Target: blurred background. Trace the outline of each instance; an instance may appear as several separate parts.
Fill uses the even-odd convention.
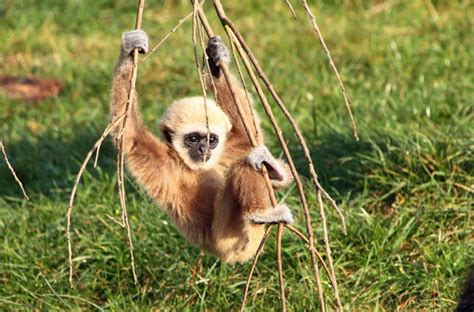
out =
[[[295,21],[285,1],[241,1],[222,1],[228,16],[237,26],[304,133],[323,185],[343,208],[349,233],[345,236],[336,213],[328,207],[330,238],[342,301],[346,310],[389,310],[436,311],[453,310],[469,266],[474,263],[473,209],[474,205],[474,116],[473,105],[474,7],[471,1],[387,0],[309,1],[350,95],[361,141],[354,141],[340,88],[299,0],[291,1],[297,16]],[[227,265],[208,255],[200,259],[202,267],[193,274],[193,267],[201,252],[187,243],[153,202],[127,176],[127,199],[133,235],[139,284],[133,285],[126,237],[122,229],[106,216],[120,216],[113,148],[109,141],[102,148],[97,168],[89,166],[79,186],[73,218],[73,236],[76,289],[69,289],[65,229],[65,215],[71,189],[82,160],[108,123],[110,78],[120,45],[121,32],[134,28],[136,1],[25,1],[3,0],[0,4],[0,135],[11,161],[32,200],[26,202],[4,162],[0,160],[0,308],[7,311],[22,308],[49,309],[173,310],[238,309],[251,264]],[[139,66],[137,88],[144,120],[155,132],[161,113],[174,98],[201,94],[194,63],[191,24],[189,20]],[[288,309],[297,311],[318,308],[318,300],[307,250],[298,238],[287,232],[282,239]],[[278,309],[280,304],[273,235],[267,244],[256,271],[247,305],[249,309]],[[152,47],[193,8],[189,1],[146,1],[143,23]],[[283,116],[277,114],[303,178],[309,176],[302,152]],[[306,180],[319,251],[324,254],[316,197]],[[282,194],[295,210],[296,226],[304,232],[304,219],[295,189]],[[283,154],[259,105],[266,132],[266,140],[275,155]],[[204,9],[215,31],[226,38],[209,0]],[[327,293],[332,292],[327,277],[322,278]]]

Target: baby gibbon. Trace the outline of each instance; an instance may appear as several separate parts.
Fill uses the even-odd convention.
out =
[[[273,207],[260,168],[266,166],[274,188],[286,187],[292,180],[286,163],[273,157],[263,144],[263,137],[259,135],[259,145],[253,149],[234,104],[231,92],[219,68],[220,60],[230,63],[229,52],[218,35],[208,41],[207,53],[216,91],[216,102],[206,98],[209,135],[206,125],[206,115],[203,97],[191,97],[178,100],[171,104],[162,117],[159,126],[161,139],[157,138],[144,126],[139,113],[138,101],[134,100],[123,134],[125,140],[124,151],[127,167],[136,180],[173,220],[177,228],[188,241],[229,263],[246,261],[254,255],[264,234],[264,224],[283,223],[293,223],[293,218],[288,207],[284,203]],[[112,85],[111,115],[112,121],[124,114],[130,87],[130,81],[133,65],[131,54],[136,47],[143,54],[147,53],[148,39],[145,31],[138,30],[123,33],[121,51],[114,73]],[[236,79],[232,78],[235,86],[239,86],[238,95],[245,112],[245,118],[252,124],[251,109],[244,91]],[[113,131],[113,136],[117,137],[120,131],[118,125]],[[261,135],[260,123],[258,118],[255,125]]]

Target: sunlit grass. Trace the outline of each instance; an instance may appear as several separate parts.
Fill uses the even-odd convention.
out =
[[[347,310],[453,310],[466,269],[474,261],[473,234],[474,138],[473,116],[474,78],[472,71],[474,44],[472,37],[474,9],[466,1],[412,1],[389,1],[374,5],[369,1],[316,2],[313,6],[321,28],[350,93],[362,141],[354,142],[340,90],[298,1],[293,1],[299,20],[294,20],[284,1],[224,1],[229,15],[240,29],[305,134],[322,182],[345,211],[349,234],[344,236],[335,211],[328,210],[333,253],[342,299]],[[76,272],[76,289],[69,289],[67,278],[67,251],[65,235],[65,213],[70,190],[82,158],[107,124],[110,80],[122,31],[133,28],[135,6],[134,2],[100,1],[7,1],[0,3],[0,75],[51,76],[62,80],[66,86],[60,97],[26,105],[0,96],[0,133],[11,159],[32,200],[26,203],[4,164],[0,161],[0,308],[10,310],[21,308],[52,309],[173,310],[238,309],[250,264],[230,266],[206,255],[202,260],[203,271],[192,280],[192,268],[201,253],[181,237],[167,218],[129,178],[127,198],[135,244],[139,285],[133,285],[125,232],[106,216],[120,214],[114,169],[114,152],[110,144],[104,145],[97,169],[89,168],[80,184],[73,218],[73,236]],[[194,68],[190,23],[171,36],[163,47],[139,66],[138,90],[145,121],[154,131],[160,115],[172,99],[201,92]],[[288,307],[298,312],[319,306],[307,251],[296,237],[285,234],[283,251]],[[272,235],[261,258],[251,288],[248,310],[279,309],[279,295]],[[192,9],[188,1],[168,3],[147,1],[143,25],[153,45]],[[277,114],[303,176],[308,175],[304,159],[284,118]],[[304,230],[304,220],[295,190],[288,192],[286,200],[293,205],[298,228]],[[315,195],[308,192],[319,246],[323,243]],[[264,122],[268,144],[277,155],[280,151],[268,122]],[[211,7],[207,7],[212,24],[224,38]],[[326,292],[332,291],[324,278]]]

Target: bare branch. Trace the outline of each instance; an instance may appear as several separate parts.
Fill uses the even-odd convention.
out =
[[[118,149],[117,154],[117,172],[120,204],[122,212],[122,223],[125,225],[127,234],[133,279],[135,284],[138,282],[136,273],[134,255],[133,248],[134,250],[131,234],[131,229],[129,221],[125,197],[124,176],[124,154],[125,138],[123,134],[127,123],[129,112],[133,104],[135,97],[135,88],[138,70],[138,58],[139,50],[137,47],[133,52],[133,63],[132,74],[130,80],[130,87],[124,120],[120,126],[121,130],[116,140]],[[137,13],[135,24],[135,29],[141,29],[142,20],[145,0],[139,0],[138,4]]]
[[[323,227],[323,231],[324,241],[326,252],[329,262],[329,266],[331,271],[329,275],[330,280],[333,288],[337,304],[340,311],[343,311],[343,309],[339,294],[338,288],[333,261],[332,254],[329,241],[329,237],[326,218],[324,209],[324,205],[322,199],[321,192],[319,189],[317,193],[318,202],[320,209],[320,214]]]
[[[248,122],[244,117],[243,109],[234,86],[232,84],[226,62],[221,61],[219,66],[223,73],[230,90],[239,115],[252,146],[256,147],[257,143],[254,133],[257,131],[252,131]],[[286,311],[285,295],[281,258],[281,238],[283,233],[282,230],[284,228],[279,229],[277,236],[277,257],[278,271],[280,283],[280,289],[283,311]],[[261,171],[271,200],[272,206],[277,206],[277,201],[266,167],[263,165]],[[199,10],[199,17],[209,37],[213,36],[212,30],[202,10]],[[253,121],[253,122],[255,126],[255,121]]]
[[[284,281],[282,264],[281,251],[281,242],[283,233],[284,225],[282,224],[278,224],[277,243],[277,253],[276,251],[277,257],[277,264],[279,275],[280,294],[280,298],[282,306],[282,311],[286,311],[286,301],[285,288]]]
[[[200,26],[198,22],[198,8],[199,10],[201,5],[199,0],[194,0],[193,5],[193,10],[192,14],[193,18],[192,29],[192,38],[194,55],[196,71],[198,75],[203,96],[204,107],[205,113],[205,121],[207,133],[207,141],[209,144],[210,138],[210,134],[208,112],[207,95],[205,83],[199,60],[197,42],[197,36],[196,32],[199,31],[199,34],[201,45],[203,44],[201,39],[202,37]],[[204,160],[206,158],[208,153],[207,148],[204,156]],[[203,47],[204,52],[205,54],[205,50]]]
[[[296,184],[305,215],[307,230],[309,235],[311,259],[316,281],[318,285],[318,289],[322,291],[322,286],[316,259],[316,250],[314,247],[313,229],[312,228],[310,215],[306,197],[304,191],[303,184],[300,178],[289,150],[280,127],[279,127],[270,105],[253,71],[248,59],[235,35],[230,28],[226,27],[230,36],[235,43],[238,51],[257,92],[267,115],[274,129],[276,135],[287,159]],[[322,293],[320,293],[320,298],[322,298]]]
[[[177,29],[186,21],[193,16],[193,12],[190,13],[181,19],[179,21],[177,25],[171,30],[160,40],[158,44],[154,46],[152,50],[145,56],[142,58],[141,62],[143,62],[153,53],[158,49],[161,47],[161,46],[168,38],[172,33],[176,32]]]
[[[329,50],[326,44],[316,21],[316,19],[309,7],[306,0],[300,0],[311,21],[313,28],[316,33],[323,48],[329,60],[330,65],[334,72],[336,76],[343,94],[345,104],[349,114],[354,137],[356,141],[359,141],[358,133],[356,125],[353,114],[351,108],[351,101],[349,96],[346,90],[341,78],[336,66],[332,58]]]
[[[250,272],[249,273],[246,284],[243,299],[241,305],[241,310],[239,311],[243,312],[247,300],[250,283],[251,280],[260,254],[263,249],[265,243],[270,233],[272,226],[273,225],[269,225],[271,226],[268,226],[264,235],[261,241],[254,257]]]
[[[296,14],[290,1],[288,0],[286,0],[286,3],[294,18],[296,21],[297,17]]]
[[[115,127],[125,118],[125,114],[118,118],[105,129],[102,134],[96,142],[89,151],[86,156],[82,163],[78,173],[76,176],[75,182],[71,191],[69,202],[67,210],[66,219],[67,226],[66,227],[66,234],[68,246],[68,253],[69,275],[69,279],[70,287],[73,288],[73,267],[72,258],[73,260],[72,246],[70,230],[71,226],[71,216],[75,197],[79,182],[91,157],[97,149],[102,143],[112,130]]]
[[[18,177],[13,167],[9,161],[8,156],[7,156],[3,142],[3,141],[0,140],[0,148],[3,154],[4,159],[7,166],[13,176],[15,180],[19,186],[26,200],[29,200],[29,198],[25,190],[21,181]]]

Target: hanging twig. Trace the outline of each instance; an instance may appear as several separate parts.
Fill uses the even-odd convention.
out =
[[[277,252],[276,250],[277,262],[278,270],[279,272],[283,272],[282,264],[281,249],[281,244],[284,226],[280,224],[279,224],[278,228],[277,237],[277,246],[276,244]],[[282,311],[286,311],[286,304],[285,287],[284,283],[283,274],[279,274],[280,297],[280,298],[282,305]]]
[[[339,214],[342,222],[344,233],[346,233],[346,228],[344,216],[336,203],[320,184],[314,166],[309,150],[302,134],[297,124],[284,104],[279,96],[274,89],[273,86],[264,72],[244,39],[238,30],[231,21],[227,18],[220,2],[221,1],[214,1],[217,12],[222,23],[230,28],[236,37],[241,46],[249,58],[252,64],[274,99],[280,109],[292,127],[301,145],[306,160],[308,164],[313,183],[316,189],[316,190],[320,189],[325,198],[329,201]]]
[[[343,94],[345,104],[349,114],[354,137],[356,141],[359,141],[358,133],[356,125],[353,114],[351,108],[351,101],[349,95],[346,90],[339,73],[335,64],[332,58],[329,50],[327,46],[320,30],[317,23],[314,15],[311,11],[308,5],[306,0],[300,0],[311,21],[313,28],[316,33],[319,40],[329,60],[330,65],[336,76]]]
[[[133,244],[125,199],[124,178],[124,146],[125,142],[124,133],[129,112],[132,106],[135,95],[135,87],[137,75],[138,53],[138,49],[135,49],[133,55],[133,67],[130,82],[130,88],[125,113],[114,121],[109,124],[100,137],[86,156],[75,179],[75,183],[71,192],[69,203],[66,216],[66,234],[68,245],[69,281],[71,289],[74,287],[73,280],[73,261],[72,246],[70,230],[71,226],[71,217],[75,196],[77,190],[78,184],[87,165],[94,152],[96,152],[96,158],[94,162],[94,166],[96,165],[100,147],[105,138],[109,135],[113,128],[119,126],[120,130],[116,139],[116,145],[118,149],[116,163],[120,203],[122,212],[122,222],[115,221],[119,223],[122,227],[126,228],[129,247],[129,251],[131,260],[132,274],[135,285],[138,281],[136,275],[134,255],[133,250]],[[144,0],[139,0],[137,10],[137,15],[135,25],[135,29],[141,29],[141,23],[143,15],[144,5]]]
[[[153,48],[147,55],[142,58],[141,62],[143,62],[153,53],[158,49],[160,48],[163,43],[167,40],[169,36],[173,33],[186,21],[193,16],[193,11],[181,19],[179,21],[177,25],[171,30],[160,40],[158,44],[156,44]]]
[[[234,40],[231,39],[228,32],[226,32],[228,36],[231,47],[232,54],[236,65],[240,80],[244,90],[246,97],[249,111],[250,111],[253,124],[255,131],[257,141],[260,135],[256,123],[256,117],[251,105],[251,99],[245,81],[240,65],[240,63],[237,57],[236,52],[235,44]]]
[[[321,191],[318,189],[317,196],[320,209],[320,215],[322,220],[323,230],[323,237],[327,255],[329,262],[329,267],[331,270],[329,277],[333,287],[335,294],[336,301],[339,308],[342,312],[342,304],[340,300],[338,288],[333,261],[332,254],[330,246],[329,237],[326,218],[325,215],[324,206],[322,200]]]
[[[295,20],[297,19],[297,17],[292,5],[290,1],[288,0],[286,0],[286,3],[292,14]]]
[[[78,173],[76,176],[75,182],[71,191],[66,217],[66,234],[68,246],[68,255],[69,275],[69,279],[70,287],[73,288],[73,264],[72,260],[73,258],[71,236],[70,232],[71,224],[71,216],[75,197],[78,185],[84,171],[90,159],[94,153],[97,149],[102,143],[112,130],[115,127],[125,118],[125,114],[118,118],[105,129],[102,134],[87,154],[83,162],[82,163]]]
[[[200,6],[199,0],[193,0],[193,10],[192,14],[193,18],[192,29],[192,38],[194,55],[196,71],[198,75],[203,96],[204,109],[205,113],[205,121],[207,133],[206,134],[207,143],[209,144],[210,140],[210,134],[208,112],[207,95],[205,83],[202,71],[199,62],[198,50],[197,43],[196,32],[199,31],[200,39],[201,44],[201,32],[200,25],[198,22],[198,10]],[[208,150],[206,149],[203,159],[206,159]]]
[[[327,199],[333,204],[340,215],[343,223],[343,227],[345,232],[345,224],[343,216],[335,202],[320,185],[306,144],[297,125],[282,102],[278,95],[274,90],[273,87],[259,66],[258,63],[238,31],[232,23],[226,16],[219,0],[214,0],[213,2],[219,17],[224,26],[228,26],[232,31],[241,45],[242,45],[257,71],[258,71],[260,76],[275,99],[278,105],[292,126],[303,148],[310,170],[313,182],[315,185],[316,189],[324,194]],[[309,212],[307,209],[305,213],[307,225],[307,230],[311,242],[313,239],[312,228],[309,216]],[[330,280],[333,281],[331,286],[336,290],[338,285],[334,283],[334,279],[330,276]],[[315,265],[314,256],[313,248],[310,248],[313,262]],[[338,309],[342,311],[342,306],[340,305],[340,301],[337,297]],[[324,300],[321,300],[321,306],[324,310]],[[319,271],[318,267],[313,265],[315,271]],[[337,290],[334,295],[338,297]],[[320,294],[320,299],[323,299],[321,293]],[[319,284],[318,289],[322,290]]]
[[[272,125],[286,157],[296,184],[305,215],[307,231],[308,232],[310,244],[309,243],[312,264],[318,287],[318,292],[322,301],[323,297],[323,290],[316,259],[316,250],[314,246],[313,230],[311,224],[311,219],[307,202],[302,182],[297,171],[285,140],[281,129],[278,124],[266,97],[253,71],[247,58],[233,32],[226,27],[226,30],[231,38],[236,44],[237,50],[239,53],[249,76],[250,77],[267,115]]]
[[[117,154],[117,172],[119,192],[121,211],[122,209],[122,222],[126,228],[130,254],[133,279],[135,284],[138,282],[136,273],[133,249],[134,249],[131,234],[131,229],[128,217],[125,195],[124,178],[124,154],[125,138],[123,134],[126,128],[129,112],[133,104],[135,97],[135,90],[138,68],[138,59],[139,49],[134,49],[133,54],[133,63],[132,74],[130,80],[130,86],[125,116],[120,128],[121,130],[116,139],[118,149]],[[139,0],[135,25],[135,29],[141,29],[142,20],[145,0]]]
[[[307,237],[301,232],[291,225],[285,225],[286,229],[287,228],[294,233],[299,237],[309,246],[309,241]],[[331,275],[331,273],[320,253],[315,249],[315,252],[321,264],[329,278]]]
[[[257,146],[257,141],[244,115],[243,109],[234,86],[233,86],[227,66],[222,60],[219,65],[219,66],[223,73],[230,90],[239,115],[252,146]],[[285,294],[282,266],[281,259],[281,255],[277,255],[277,261],[279,278],[281,282],[280,285],[280,289],[282,305],[282,310],[286,312]],[[277,202],[266,167],[262,165],[262,174],[271,200],[272,206],[276,207]],[[200,19],[209,37],[213,36],[212,30],[202,10],[199,10]],[[281,254],[281,240],[283,225],[279,224],[278,226],[279,230],[277,236],[277,243],[279,247],[276,254]]]
[[[15,180],[19,186],[26,200],[29,200],[29,198],[25,190],[21,181],[18,177],[13,167],[9,161],[8,157],[6,153],[4,145],[2,140],[0,140],[0,148],[3,154],[4,159],[7,166],[13,176]]]
[[[247,278],[244,294],[241,305],[241,310],[239,311],[243,312],[247,300],[250,283],[260,254],[263,249],[265,243],[270,233],[270,231],[273,225],[269,225],[266,230],[257,250],[252,263],[251,269]]]

